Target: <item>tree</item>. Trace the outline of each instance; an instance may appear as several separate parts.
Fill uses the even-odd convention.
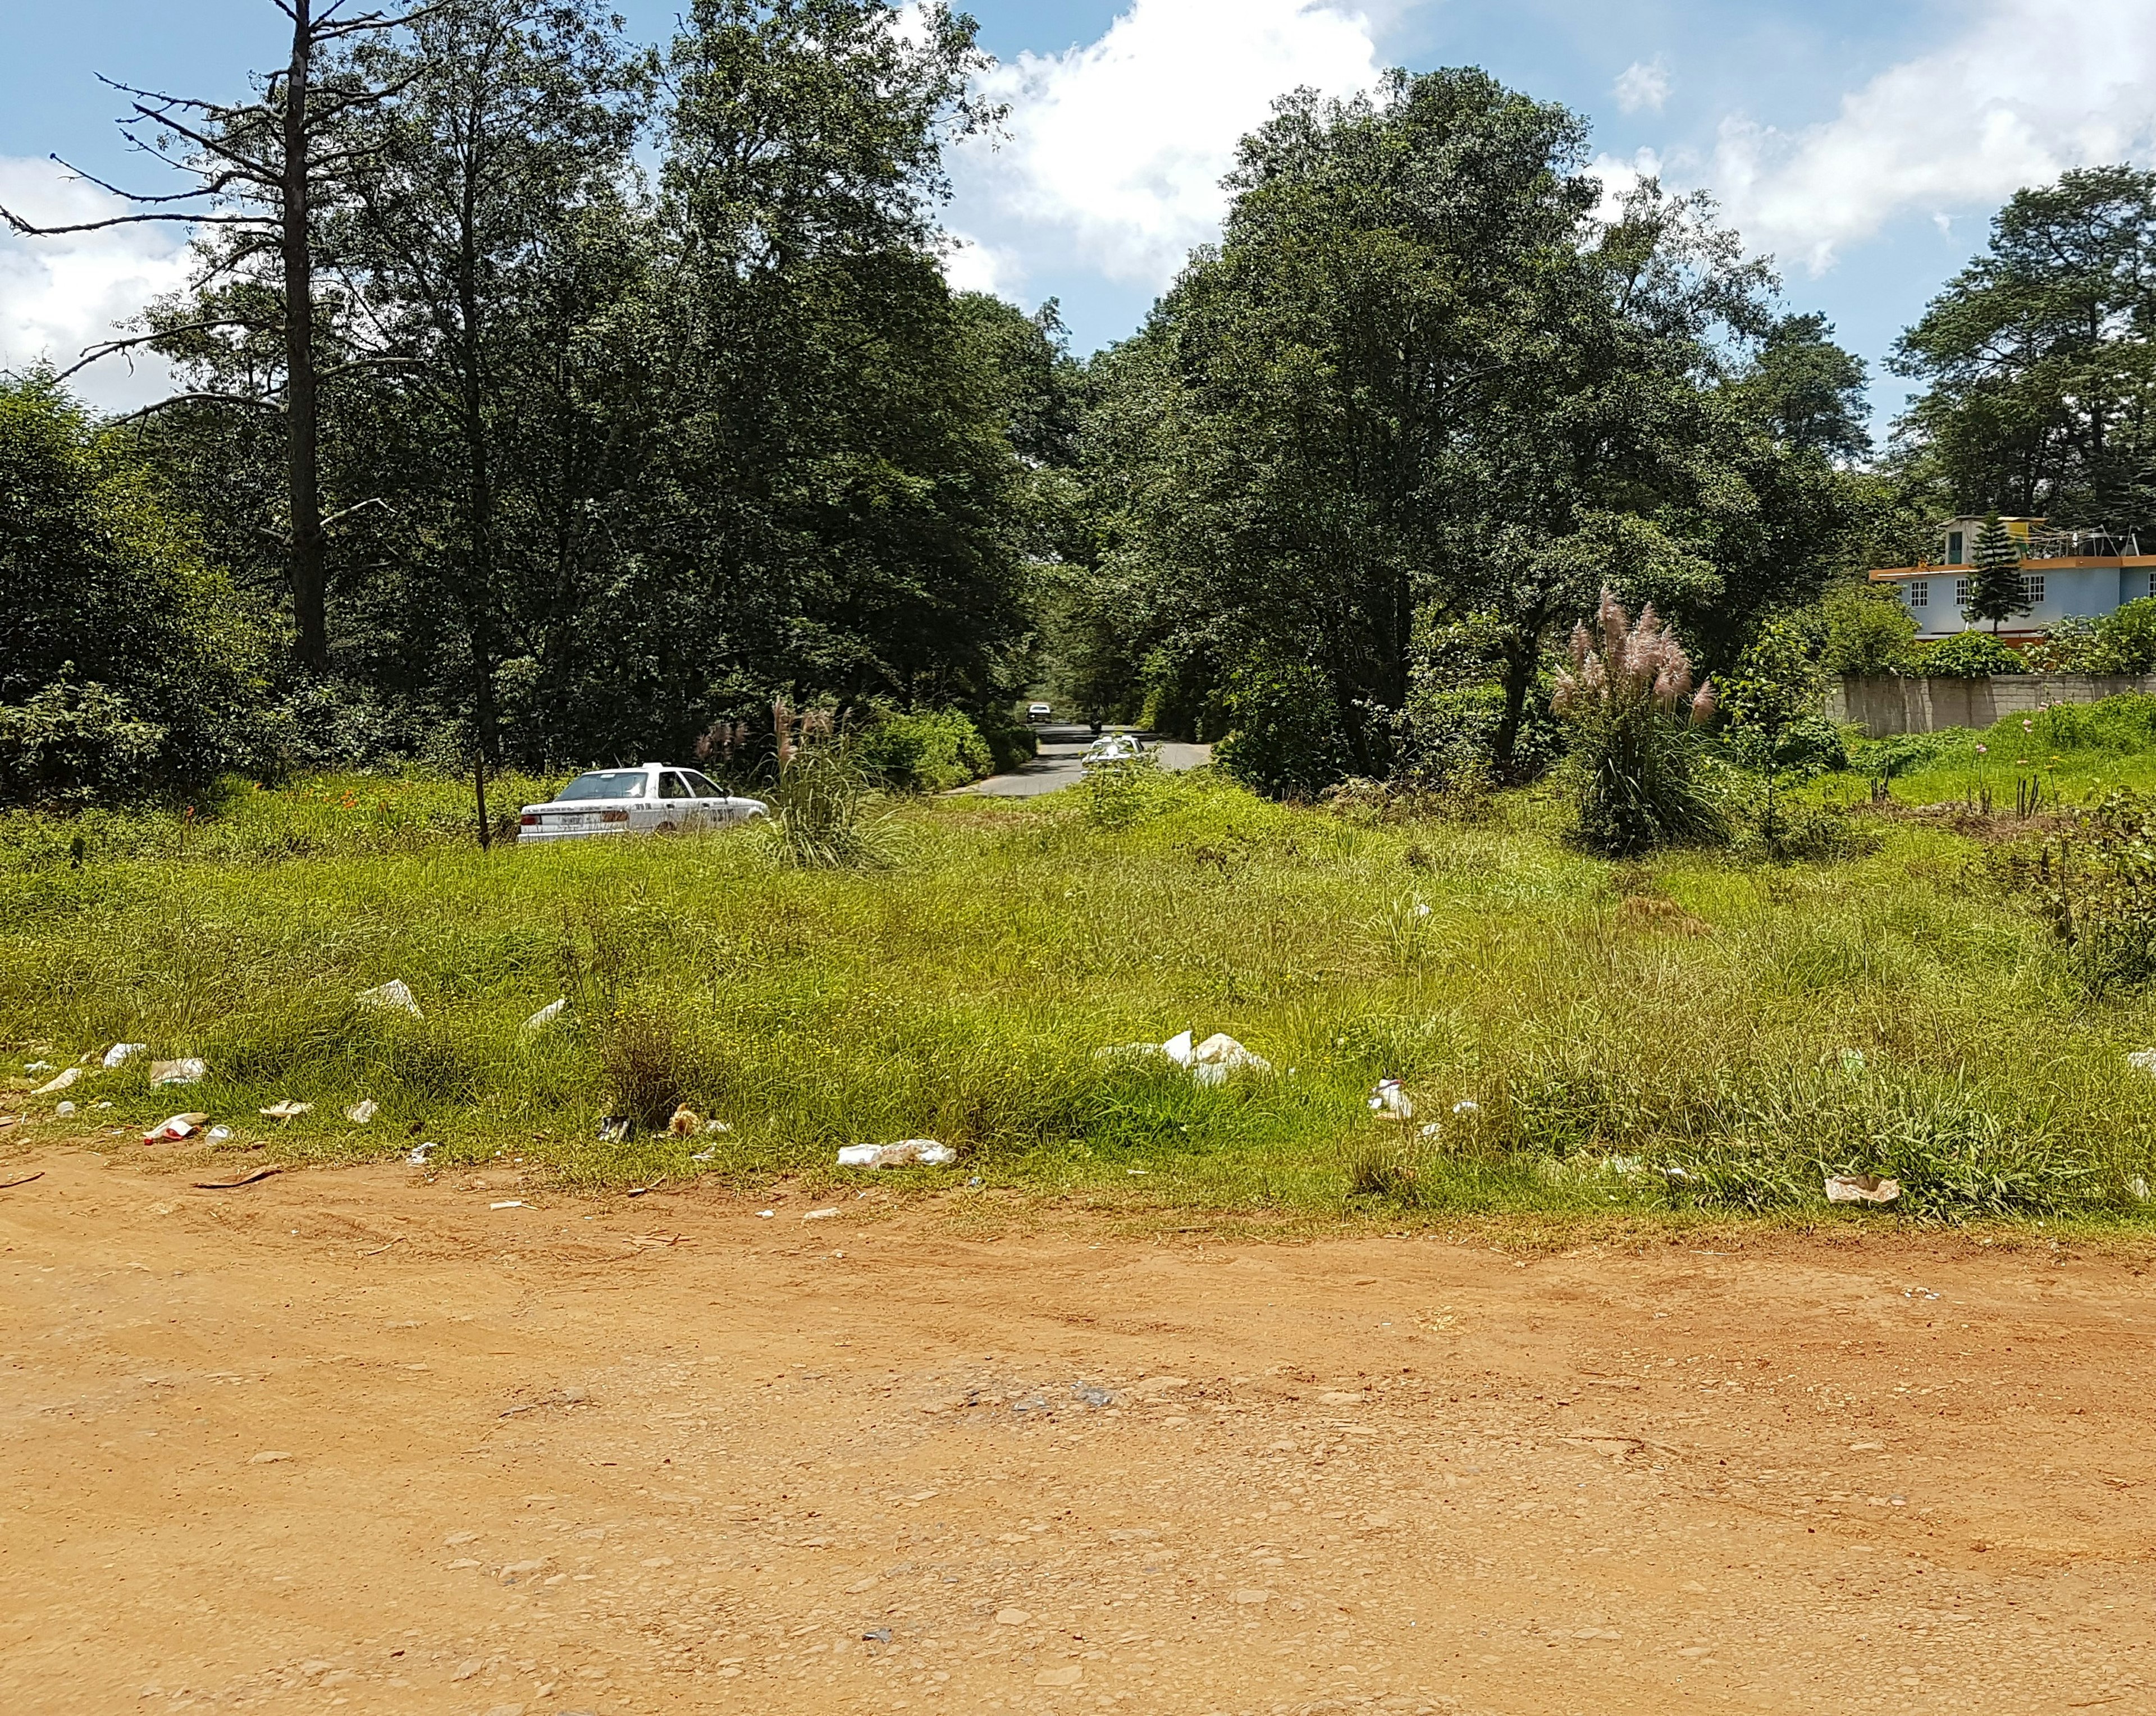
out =
[[[1955,510],[2047,516],[2053,523],[2123,530],[2156,517],[2156,173],[2116,165],[2068,171],[2055,184],[2018,191],[1994,219],[1987,250],[1952,280],[1897,344],[1892,367],[1926,386],[1897,428],[1904,463],[1928,458],[1949,489]]]
[[[2022,584],[2020,549],[1994,513],[1983,524],[1974,544],[1969,600],[1963,612],[1970,622],[1989,621],[1995,636],[2003,620],[2030,612]]]
[[[354,354],[326,368],[317,361],[321,306],[316,295],[318,213],[362,158],[346,137],[351,120],[393,93],[323,69],[326,58],[350,39],[396,29],[422,13],[347,13],[348,0],[276,0],[294,26],[288,63],[264,75],[257,100],[232,104],[116,85],[133,100],[131,115],[121,125],[131,144],[196,180],[191,188],[163,195],[118,192],[140,212],[71,226],[37,228],[3,208],[0,215],[23,235],[46,236],[146,223],[175,223],[209,230],[203,284],[244,276],[258,261],[275,264],[275,287],[263,294],[223,294],[197,316],[153,319],[153,331],[92,347],[84,361],[150,343],[187,357],[187,337],[275,333],[282,342],[282,378],[244,391],[192,391],[146,408],[208,404],[277,415],[285,425],[287,517],[285,534],[300,663],[316,671],[329,665],[326,626],[327,544],[320,459],[320,385],[374,360]]]
[[[1765,778],[1765,797],[1761,832],[1771,848],[1778,848],[1782,838],[1777,792],[1787,742],[1799,723],[1819,715],[1824,679],[1804,626],[1796,618],[1785,617],[1766,622],[1745,653],[1720,704],[1730,721],[1738,755]]]
[[[265,638],[222,572],[208,563],[189,522],[172,506],[153,471],[112,436],[101,437],[46,376],[0,386],[0,802],[83,802],[201,782],[251,760],[260,709]]]

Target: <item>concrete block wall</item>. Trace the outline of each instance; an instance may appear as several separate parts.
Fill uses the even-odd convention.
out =
[[[1832,721],[1860,725],[1869,737],[1929,732],[1951,727],[1984,728],[2006,716],[2025,715],[2055,703],[2087,704],[2124,693],[2156,693],[2156,676],[2111,676],[2026,674],[1974,678],[1893,677],[1840,679],[1829,684],[1826,712]]]

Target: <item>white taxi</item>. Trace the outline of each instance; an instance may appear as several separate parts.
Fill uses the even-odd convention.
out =
[[[766,816],[768,807],[759,800],[729,796],[698,771],[674,766],[648,764],[638,767],[589,771],[572,780],[553,800],[521,808],[519,842],[644,832],[668,833],[716,828]]]

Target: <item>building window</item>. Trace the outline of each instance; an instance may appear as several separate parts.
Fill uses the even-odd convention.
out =
[[[1929,601],[1929,582],[1925,581],[1917,581],[1911,583],[1907,587],[1908,605],[1913,608],[1928,607]],[[2152,582],[2156,582],[2156,575],[2152,575]]]
[[[1946,561],[1948,565],[1960,565],[1964,563],[1964,534],[1959,531],[1948,532]]]
[[[2032,606],[2042,603],[2045,599],[2046,576],[2022,574],[2020,577],[2021,598],[2025,603]]]
[[[2148,575],[2148,595],[2152,597],[2156,597],[2156,571],[2152,571]]]
[[[1966,608],[1970,599],[1972,581],[1968,578],[1958,578],[1954,581],[1954,604],[1957,608]]]

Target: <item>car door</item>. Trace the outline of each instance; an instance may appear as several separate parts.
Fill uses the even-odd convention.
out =
[[[680,772],[664,770],[658,775],[659,827],[662,829],[671,828],[685,832],[696,825],[695,797]]]
[[[706,776],[692,770],[683,770],[682,774],[695,797],[695,812],[700,827],[710,828],[721,826],[730,820],[726,796]]]

